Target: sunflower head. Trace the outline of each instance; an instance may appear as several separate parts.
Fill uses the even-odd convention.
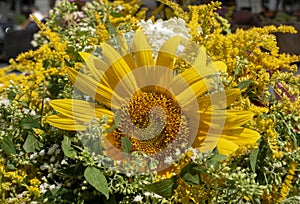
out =
[[[87,64],[82,71],[68,69],[69,78],[76,88],[93,99],[93,102],[71,99],[53,100],[50,105],[60,113],[49,117],[46,120],[55,127],[70,130],[86,130],[87,125],[94,117],[99,118],[103,115],[108,116],[108,125],[116,127],[105,135],[106,154],[115,159],[124,159],[123,144],[124,138],[131,143],[131,152],[142,152],[158,161],[157,171],[167,168],[183,154],[190,147],[199,149],[202,151],[213,150],[216,146],[221,154],[229,154],[242,145],[255,142],[258,138],[258,132],[242,127],[252,118],[252,114],[246,111],[232,111],[227,108],[240,94],[238,89],[225,90],[219,82],[219,71],[226,71],[226,65],[221,62],[211,62],[205,53],[205,49],[185,40],[178,36],[172,37],[165,41],[158,53],[154,54],[143,31],[136,31],[133,40],[133,44],[128,46],[125,39],[117,38],[118,45],[105,43],[101,45],[102,58],[98,58],[88,53],[79,53]]]

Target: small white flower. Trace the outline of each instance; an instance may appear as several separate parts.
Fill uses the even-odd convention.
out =
[[[51,99],[47,97],[48,98],[44,98],[44,103],[48,103],[52,100]]]
[[[2,105],[6,108],[8,108],[9,104],[10,106],[10,101],[8,99],[4,98],[0,100],[0,106],[2,106]]]
[[[138,196],[137,194],[133,200],[133,202],[142,202],[143,198],[139,193]]]
[[[61,161],[61,165],[67,164],[66,165],[69,163],[64,159]]]
[[[27,192],[28,191],[23,191],[22,193],[18,194],[17,193],[17,198],[20,198],[18,199],[23,198],[26,196]]]
[[[41,156],[41,157],[45,155],[46,154],[44,149],[39,152],[39,156]]]
[[[151,193],[147,191],[147,192],[144,193],[144,195],[148,197],[152,195],[152,193]]]
[[[117,8],[118,11],[122,11],[123,10],[123,6],[119,4],[116,8]]]
[[[199,25],[198,28],[198,34],[201,35],[203,34],[203,31],[201,27]]]
[[[82,96],[85,98],[83,99],[87,101],[91,100],[91,97],[86,95]]]
[[[22,109],[23,113],[27,115],[30,111],[29,109],[25,108]]]
[[[55,151],[55,155],[56,155],[60,154],[61,150],[62,149],[56,149]]]
[[[55,144],[51,147],[50,147],[47,153],[49,155],[53,155],[54,154],[56,150],[59,146],[58,144]]]
[[[175,155],[178,157],[182,155],[180,154],[182,154],[180,149],[178,148],[176,148],[176,150]]]
[[[55,156],[52,156],[50,159],[50,161],[51,163],[55,161],[56,160]]]
[[[55,187],[55,185],[53,184],[49,186],[49,190],[53,190]]]
[[[40,166],[40,168],[42,171],[46,170],[51,169],[50,165],[48,163],[44,163],[44,164]]]
[[[59,162],[56,162],[54,165],[55,168],[59,168],[60,166]],[[54,168],[54,170],[55,170],[55,169]]]
[[[29,114],[29,115],[33,116],[37,115],[36,114],[35,110],[31,110]]]
[[[173,162],[174,162],[172,157],[171,156],[167,156],[164,161],[166,164],[173,164]]]
[[[37,42],[33,40],[32,42],[31,40],[31,45],[34,47],[38,47],[38,43]]]
[[[36,153],[31,154],[29,158],[31,159],[29,160],[33,160],[37,158],[38,156],[39,155],[35,152]]]
[[[155,198],[159,198],[158,199],[163,197],[157,194],[153,193],[153,197]]]
[[[191,158],[192,161],[195,161],[198,157],[199,159],[199,155],[200,153],[198,149],[193,148],[191,149],[193,153],[193,156]]]
[[[186,28],[185,22],[183,19],[174,17],[170,19],[165,21],[164,21],[160,19],[156,21],[153,24],[152,20],[142,21],[139,24],[143,29],[147,37],[148,38],[154,52],[156,55],[158,51],[163,44],[171,37],[178,35],[185,39],[189,39],[190,37],[189,30],[190,30],[187,26]]]

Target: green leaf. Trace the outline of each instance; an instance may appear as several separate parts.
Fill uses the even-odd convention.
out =
[[[177,188],[177,181],[178,177],[176,176],[173,177],[168,179],[166,179],[156,183],[150,184],[144,187],[145,190],[156,193],[157,194],[162,196],[163,197],[168,198],[172,197],[173,194],[175,189]]]
[[[257,160],[258,155],[259,151],[259,149],[257,148],[253,150],[250,155],[250,163],[252,171],[255,172]]]
[[[14,171],[19,169],[17,168],[16,168],[14,164],[9,163],[7,164],[6,165],[8,170]]]
[[[4,136],[2,141],[1,143],[1,147],[5,153],[9,155],[10,154],[16,154],[16,150],[14,145],[12,141],[11,141],[9,137],[5,136]]]
[[[234,71],[234,76],[238,75],[240,73],[240,69],[238,68],[237,67]]]
[[[208,163],[210,165],[217,166],[219,162],[227,158],[227,156],[217,153],[215,153],[210,159]]]
[[[242,90],[248,87],[252,82],[252,80],[247,80],[240,82],[237,87],[241,90]]]
[[[184,180],[189,184],[192,185],[199,185],[200,183],[200,175],[198,174],[194,174],[187,172],[189,173],[187,173],[181,178]]]
[[[126,137],[122,137],[121,140],[122,147],[122,151],[126,153],[130,153],[131,149],[132,149],[132,145],[130,140]]]
[[[25,107],[28,107],[28,104],[24,101],[19,101],[19,104]]]
[[[123,15],[123,14],[115,12],[111,12],[110,15],[114,17],[122,17]]]
[[[201,182],[199,169],[197,164],[193,164],[191,163],[187,165],[181,170],[181,174],[180,174],[183,180],[185,180],[188,184],[193,185],[199,185],[200,183]]]
[[[23,118],[20,123],[20,127],[21,126],[25,129],[40,128],[41,128],[41,127],[40,123],[31,116],[29,116],[24,118]]]
[[[76,153],[76,150],[72,147],[71,146],[71,141],[68,137],[64,136],[64,138],[62,142],[62,149],[65,155],[70,158],[74,158]]]
[[[108,25],[108,32],[109,32],[111,36],[117,36],[117,32],[115,27],[114,27],[112,23],[109,22]]]
[[[252,198],[252,200],[253,204],[261,204],[260,198],[259,198],[255,196],[256,197]]]
[[[43,143],[39,141],[38,140],[38,139],[31,134],[28,134],[28,135],[23,146],[23,148],[27,153],[32,152],[36,152],[34,151],[39,150],[43,147]]]
[[[104,131],[104,134],[110,133],[114,131],[118,126],[119,123],[121,119],[121,115],[119,111],[118,111],[115,113],[114,124],[112,124],[109,128]]]
[[[15,98],[17,94],[15,92],[11,91],[8,93],[8,99],[11,101],[13,101]]]
[[[105,195],[108,200],[109,198],[109,189],[108,184],[106,178],[100,170],[94,167],[87,167],[84,172],[84,176],[88,182],[100,192],[104,195]]]
[[[117,125],[115,123],[112,125],[104,131],[104,134],[110,133],[114,131],[116,129]]]

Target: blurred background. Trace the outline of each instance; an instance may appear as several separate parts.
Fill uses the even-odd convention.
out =
[[[49,10],[52,9],[59,0],[0,0],[0,62],[0,66],[8,62],[9,58],[14,58],[20,53],[33,48],[30,42],[31,42],[34,33],[38,31],[38,28],[34,26],[30,20],[28,20],[30,14],[34,14],[39,20],[44,21],[46,20]],[[272,24],[277,25],[283,24],[294,25],[297,30],[300,31],[300,0],[220,0],[222,3],[222,7],[217,12],[222,16],[228,19],[232,25],[233,32],[237,28],[243,28],[247,29],[256,26],[260,26]],[[300,54],[300,34],[293,35],[291,34],[276,34],[281,52],[287,52],[293,54]],[[176,2],[183,6],[182,7],[187,8],[187,5],[210,3],[210,0],[177,0]],[[142,6],[149,8],[149,16],[160,4],[159,2],[152,0],[142,0]],[[85,2],[93,0],[69,0],[84,4]],[[165,18],[162,16],[157,16],[157,18]]]

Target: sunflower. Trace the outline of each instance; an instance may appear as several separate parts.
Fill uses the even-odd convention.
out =
[[[79,53],[87,65],[83,72],[72,69],[68,70],[69,79],[78,90],[94,99],[94,103],[76,99],[63,99],[53,100],[49,103],[59,114],[47,117],[47,122],[56,127],[67,130],[84,131],[93,118],[101,118],[104,114],[108,119],[108,125],[115,127],[113,131],[107,132],[105,136],[107,152],[113,157],[118,153],[122,152],[122,138],[127,138],[132,146],[131,151],[141,151],[165,164],[166,157],[174,159],[189,147],[197,148],[202,151],[213,150],[216,146],[219,153],[227,155],[235,151],[239,146],[247,144],[254,144],[259,137],[259,132],[243,127],[253,116],[249,111],[228,110],[228,106],[240,96],[240,89],[220,90],[215,90],[214,78],[219,71],[226,71],[226,65],[221,62],[213,62],[209,61],[204,49],[200,48],[194,52],[194,60],[180,59],[178,51],[182,44],[182,37],[174,36],[165,42],[156,56],[154,56],[145,34],[141,31],[136,31],[133,40],[133,53],[128,52],[129,48],[125,43],[118,47],[118,51],[106,42],[101,45],[102,59],[88,53]],[[180,61],[188,61],[184,64],[190,67],[179,73],[174,71],[176,66],[180,66]]]

